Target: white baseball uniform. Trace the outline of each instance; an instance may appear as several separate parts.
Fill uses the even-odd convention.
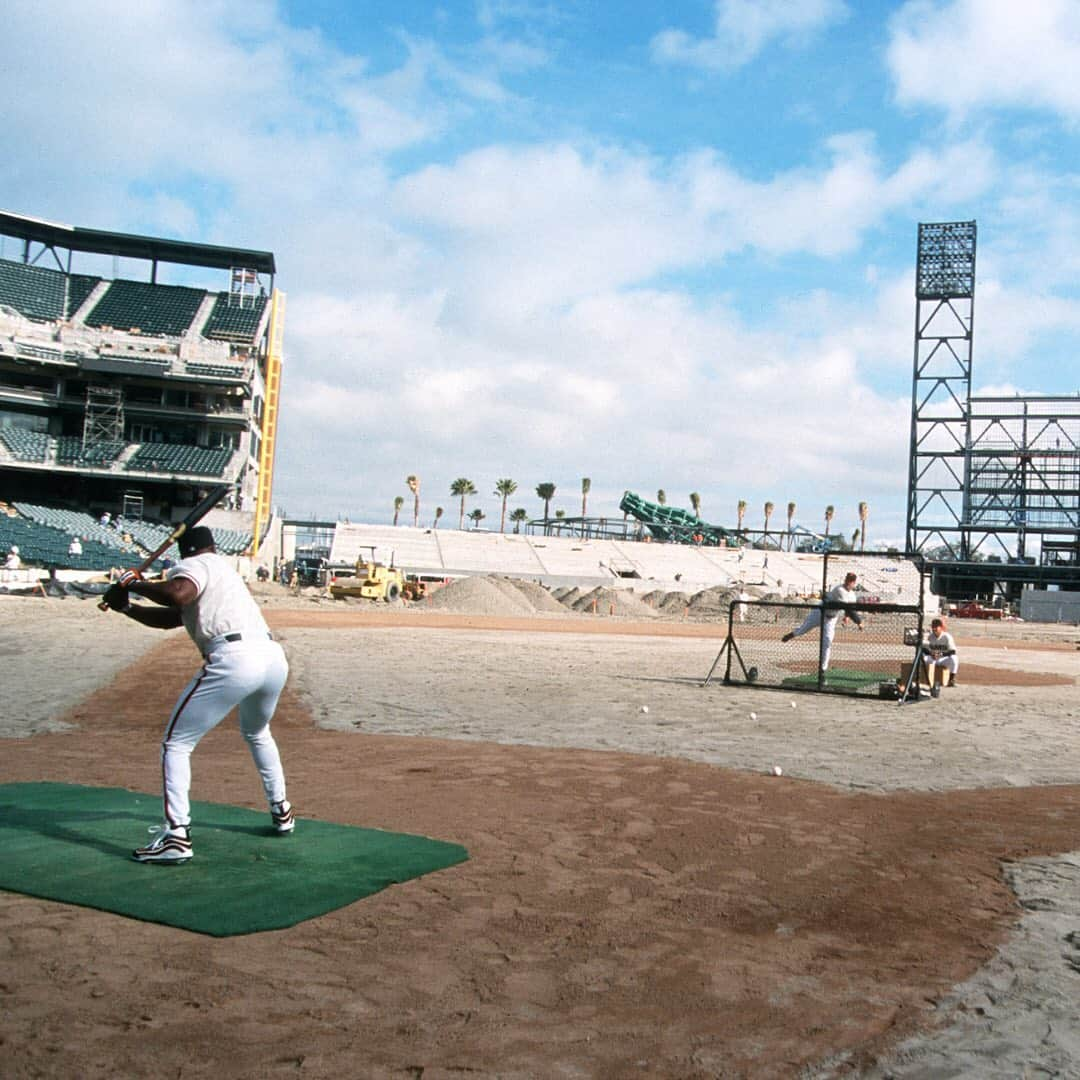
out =
[[[955,641],[951,634],[946,631],[940,634],[935,634],[931,629],[925,648],[927,665],[941,667],[955,675],[958,671],[958,660]]]
[[[180,610],[182,622],[206,661],[180,696],[170,718],[162,745],[162,756],[165,820],[171,828],[190,824],[190,755],[201,738],[222,720],[232,708],[238,707],[240,730],[248,744],[270,805],[286,801],[285,779],[278,749],[270,731],[270,723],[289,671],[282,646],[272,640],[269,629],[242,578],[223,557],[213,552],[204,552],[181,560],[166,571],[166,578],[185,577],[192,581],[198,589],[196,599]]]
[[[831,647],[840,617],[845,613],[843,606],[857,602],[856,594],[842,585],[836,586],[828,593],[824,604],[811,610],[801,625],[789,633],[791,638],[800,636],[819,626],[822,626],[821,645],[821,669],[826,672],[829,666]],[[847,611],[848,615],[857,625],[861,625],[861,618],[856,611]]]

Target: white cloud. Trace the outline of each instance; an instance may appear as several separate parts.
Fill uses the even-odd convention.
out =
[[[73,4],[56,16],[71,32],[55,36],[30,5],[12,5],[9,81],[21,89],[6,105],[9,142],[35,151],[6,157],[0,175],[12,209],[88,225],[274,249],[289,300],[276,500],[292,510],[385,519],[409,471],[424,477],[425,506],[452,505],[446,491],[455,476],[472,476],[491,518],[495,479],[512,475],[521,487],[513,505],[537,506],[531,490],[542,479],[559,484],[558,505],[573,507],[581,475],[594,479],[590,505],[611,515],[624,486],[649,495],[662,485],[681,506],[695,489],[718,520],[731,520],[736,497],[798,501],[815,520],[827,501],[843,507],[894,494],[906,460],[908,396],[872,389],[910,362],[912,287],[885,253],[860,297],[837,296],[828,277],[899,220],[940,219],[1000,185],[1005,166],[979,138],[884,153],[865,131],[834,135],[799,166],[758,177],[709,148],[671,159],[636,148],[570,141],[490,145],[405,170],[402,149],[417,157],[479,102],[501,110],[512,98],[497,75],[543,57],[483,39],[474,66],[428,42],[404,40],[402,59],[375,75],[367,57],[343,53],[333,41],[283,25],[272,5],[252,5],[240,30],[231,5],[146,4],[122,10]],[[824,24],[838,5],[720,5],[717,29],[745,53]],[[1001,328],[1002,362],[1034,339],[1040,317],[1071,327],[1069,305],[1038,310],[1010,284],[999,309],[1019,308]],[[752,270],[820,258],[820,291],[777,299],[784,277],[746,284],[727,271],[736,256]],[[1015,219],[1027,223],[1048,210],[1045,176],[1011,180]],[[1058,212],[1054,220],[1063,259],[1077,231]],[[41,79],[35,58],[48,52],[58,77]],[[701,293],[678,281],[700,274],[711,282]],[[980,298],[980,334],[993,324]],[[485,33],[504,32],[494,15]]]
[[[1051,110],[1075,122],[1080,116],[1080,6],[1073,0],[1037,0],[1033,3],[1019,3],[1014,0],[952,0],[946,4],[927,0],[909,0],[893,18],[887,56],[900,104],[937,106],[958,118],[981,108],[1008,107]]]
[[[885,170],[868,135],[852,134],[830,138],[819,167],[793,169],[762,181],[748,180],[709,150],[668,162],[614,148],[585,149],[567,144],[484,148],[447,165],[428,166],[396,183],[393,199],[402,229],[407,222],[442,237],[432,254],[434,273],[452,284],[447,304],[464,319],[500,324],[621,287],[638,286],[668,272],[703,267],[748,249],[776,256],[808,253],[829,258],[855,249],[868,230],[894,211],[927,202],[939,209],[964,202],[989,184],[997,167],[989,150],[975,140],[934,150],[918,148],[891,173]]]
[[[848,8],[841,0],[716,0],[714,30],[712,36],[696,39],[680,29],[668,28],[656,35],[650,44],[654,61],[681,64],[711,71],[732,71],[747,64],[773,40],[798,43],[826,26],[847,16]]]

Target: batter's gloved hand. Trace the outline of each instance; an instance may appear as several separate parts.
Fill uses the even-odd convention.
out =
[[[108,588],[103,597],[103,602],[107,607],[119,612],[123,612],[129,608],[131,603],[129,594],[126,588],[118,584],[114,584]]]
[[[137,570],[133,569],[126,569],[120,573],[115,583],[125,590],[129,588],[135,583],[143,580],[141,573]]]

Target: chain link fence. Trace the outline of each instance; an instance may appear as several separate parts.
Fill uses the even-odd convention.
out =
[[[729,605],[727,638],[705,680],[705,686],[721,671],[725,684],[897,699],[905,691],[923,639],[923,603],[925,580],[921,564],[901,557],[853,554],[825,557],[821,593],[801,600],[749,600]],[[847,591],[841,595],[836,590],[847,579]]]

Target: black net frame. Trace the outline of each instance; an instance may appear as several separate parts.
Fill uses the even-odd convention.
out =
[[[801,601],[750,600],[729,605],[727,637],[702,685],[707,686],[724,660],[723,682],[731,685],[796,692],[814,692],[902,701],[909,699],[914,683],[916,696],[924,635],[924,602],[925,576],[921,562],[890,556],[847,554],[824,559],[821,593]],[[857,574],[853,602],[840,602],[833,591],[849,573]],[[903,603],[889,602],[889,594],[913,601]]]

